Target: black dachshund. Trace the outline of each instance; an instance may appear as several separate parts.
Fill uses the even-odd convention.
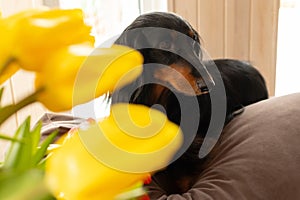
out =
[[[129,46],[140,51],[144,57],[144,64],[148,64],[153,67],[144,67],[143,82],[151,82],[153,81],[160,82],[181,92],[187,94],[195,94],[197,95],[207,93],[210,87],[212,87],[214,83],[210,76],[201,62],[202,58],[202,53],[200,43],[199,35],[191,26],[188,22],[176,15],[170,13],[154,12],[156,13],[144,14],[139,17],[129,26],[125,30],[115,43],[118,44]],[[149,100],[149,104],[152,104],[151,101],[157,102],[153,95],[157,89],[157,84],[150,84],[146,86],[144,84],[136,93],[131,96],[132,100],[136,101],[136,98],[142,98],[142,101]],[[147,92],[142,94],[138,91],[144,91],[145,87],[147,91],[152,91],[151,93]],[[184,84],[181,83],[185,81],[188,82],[189,88]],[[176,76],[176,72],[179,72],[182,76]]]
[[[160,182],[168,182],[169,187],[164,189],[168,194],[185,192],[190,188],[201,171],[203,162],[210,156],[203,159],[198,158],[199,150],[211,123],[212,109],[214,105],[210,94],[219,88],[223,89],[224,93],[218,92],[220,102],[225,102],[224,122],[222,126],[229,122],[243,107],[252,103],[268,98],[268,94],[264,79],[258,71],[248,63],[236,60],[228,59],[222,59],[213,61],[204,61],[199,35],[186,20],[172,13],[155,12],[139,16],[132,24],[127,27],[115,43],[131,47],[140,51],[144,57],[144,70],[141,76],[134,82],[126,86],[113,94],[111,103],[126,102],[151,106],[155,106],[165,112],[169,119],[180,126],[184,135],[184,146],[189,148],[184,148],[175,155],[177,160],[171,164],[165,169],[155,174],[153,178]]]

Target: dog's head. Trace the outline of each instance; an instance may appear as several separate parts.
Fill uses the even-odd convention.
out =
[[[205,94],[209,92],[214,83],[213,80],[202,63],[202,53],[199,35],[186,20],[172,13],[156,12],[140,15],[132,24],[127,27],[115,43],[131,47],[140,51],[144,57],[144,71],[141,77],[135,82],[135,86],[131,85],[131,87],[135,87],[135,92],[131,93],[130,99],[123,99],[126,101],[143,104],[150,106],[153,104],[165,104],[170,90],[189,96]],[[117,95],[120,97],[125,95]]]
[[[181,126],[184,136],[184,143],[182,147],[175,157],[180,156],[193,141],[196,135],[202,138],[203,134],[198,134],[198,129],[206,133],[210,118],[210,105],[209,92],[214,86],[214,81],[208,72],[202,61],[202,53],[200,39],[198,34],[186,20],[172,13],[157,12],[153,12],[140,16],[129,25],[115,42],[117,44],[128,46],[140,51],[144,57],[144,62],[143,73],[136,81],[113,93],[112,99],[112,103],[125,102],[138,104],[142,104],[147,106],[160,105],[157,108],[165,111],[168,119]]]

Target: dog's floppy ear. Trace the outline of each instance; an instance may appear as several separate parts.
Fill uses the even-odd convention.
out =
[[[144,59],[144,63],[147,63],[149,58],[149,51],[146,49],[150,47],[150,45],[145,34],[144,33],[143,28],[129,29],[130,27],[124,31],[121,35],[115,42],[115,44],[123,45],[128,46],[139,51],[143,55]]]
[[[128,46],[135,49],[140,50],[144,48],[149,46],[148,42],[142,30],[142,28],[137,28],[135,29],[126,29],[115,42],[115,44],[123,45]]]
[[[194,49],[195,51],[198,55],[201,60],[203,58],[203,54],[201,48],[201,41],[202,41],[197,31],[192,27],[191,28],[193,32],[193,39],[194,39],[196,43],[195,42]]]

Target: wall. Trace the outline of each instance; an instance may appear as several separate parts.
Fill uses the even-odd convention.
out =
[[[249,61],[257,67],[265,77],[270,93],[273,97],[275,89],[276,63],[277,31],[279,4],[279,0],[190,0],[186,1],[178,0],[169,0],[169,10],[173,12],[177,13],[187,19],[199,32],[204,42],[204,46],[212,58],[234,58]]]

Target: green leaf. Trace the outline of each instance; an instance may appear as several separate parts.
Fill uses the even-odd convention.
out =
[[[21,143],[25,141],[21,140],[11,137],[7,136],[3,134],[0,134],[0,139],[11,141],[16,142],[20,142]]]
[[[40,147],[38,149],[36,153],[33,157],[32,164],[32,166],[36,166],[42,159],[44,157],[48,147],[53,140],[54,140],[58,133],[57,129],[56,131],[52,132],[42,143]]]
[[[15,139],[25,141],[21,143],[19,142],[12,142],[5,159],[3,168],[8,169],[14,169],[23,170],[28,169],[29,165],[30,167],[31,151],[32,149],[30,141],[30,118],[29,116],[17,130],[14,136]]]
[[[15,104],[14,103],[6,106],[4,107],[0,107],[0,124],[1,124],[5,121],[12,115],[14,114],[21,109],[26,106],[32,103],[37,101],[37,97],[43,90],[43,88],[42,88],[38,90],[37,90],[33,93],[21,100]]]
[[[32,148],[32,155],[34,155],[36,153],[38,145],[39,145],[41,134],[41,130],[42,124],[43,123],[39,122],[38,123],[33,130],[32,129],[30,136],[31,134]]]
[[[12,138],[8,137],[12,142],[2,166],[0,164],[0,199],[11,200],[22,199],[43,200],[56,200],[50,193],[45,185],[43,180],[44,174],[44,164],[46,160],[45,156],[48,146],[54,139],[58,133],[58,131],[51,133],[39,146],[40,138],[40,133],[42,124],[38,123],[32,131],[30,131],[30,117],[28,117],[19,127]],[[5,139],[7,136],[3,135]]]
[[[44,171],[45,169],[46,163],[48,156],[44,157],[46,158],[42,158],[36,167],[36,168]]]
[[[43,181],[44,173],[42,170],[34,169],[30,169],[32,170],[28,170],[21,172],[6,173],[5,177],[0,178],[0,199],[11,200],[22,200],[29,199],[31,200],[54,199],[50,194],[48,190]]]

